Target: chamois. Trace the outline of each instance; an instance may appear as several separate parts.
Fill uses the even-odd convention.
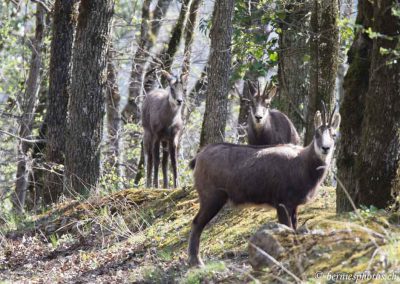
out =
[[[189,265],[203,265],[199,253],[200,236],[205,226],[220,210],[228,200],[237,205],[265,205],[276,209],[279,222],[296,230],[297,224],[297,210],[298,206],[307,202],[315,195],[316,190],[324,179],[331,161],[334,148],[335,133],[340,123],[340,114],[333,111],[329,119],[326,119],[326,112],[321,113],[317,111],[314,118],[315,130],[313,141],[307,146],[303,147],[290,144],[270,146],[236,145],[227,143],[211,144],[203,148],[191,162],[190,166],[194,171],[194,183],[199,196],[200,209],[193,221],[189,242]]]
[[[272,99],[277,92],[277,88],[271,84],[265,88],[261,95],[259,83],[257,89],[253,86],[251,82],[247,81],[251,93],[253,94],[250,101],[250,114],[248,118],[247,128],[248,140],[248,144],[253,145],[272,145],[292,143],[296,145],[300,143],[300,138],[291,120],[286,115],[279,111],[270,108]]]
[[[177,78],[165,71],[161,71],[169,83],[169,90],[159,89],[154,90],[147,95],[143,103],[142,114],[142,123],[144,130],[143,144],[147,175],[146,187],[150,188],[152,184],[152,168],[154,168],[154,175],[153,186],[158,189],[158,174],[160,159],[160,142],[163,149],[162,165],[163,177],[163,184],[164,188],[168,188],[168,175],[167,171],[168,163],[168,156],[170,155],[173,174],[173,181],[175,189],[178,185],[178,174],[177,169],[179,145],[181,135],[183,127],[183,121],[181,115],[181,109],[183,101],[184,89],[184,81],[186,81],[186,75]]]

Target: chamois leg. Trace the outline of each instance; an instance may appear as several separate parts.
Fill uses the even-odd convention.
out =
[[[292,218],[292,213],[293,209],[292,208],[288,206],[283,204],[279,204],[277,207],[277,211],[278,219],[279,223],[286,225],[291,228],[293,228],[292,221],[291,216]]]
[[[295,231],[297,228],[297,211],[298,207],[297,206],[293,208],[291,216],[292,226]]]
[[[160,141],[156,141],[153,146],[153,150],[154,168],[154,178],[153,182],[154,188],[158,188],[159,181],[158,178],[159,167],[160,159]]]
[[[162,159],[162,163],[163,181],[163,186],[164,188],[168,188],[168,159],[169,155],[167,142],[163,141],[162,144],[163,154]]]
[[[151,138],[149,133],[145,132],[144,134],[143,143],[143,148],[145,156],[146,172],[147,177],[146,182],[146,187],[149,188],[151,187],[152,183],[152,174],[153,160],[153,156],[152,143]]]
[[[171,159],[171,163],[172,167],[173,175],[174,188],[176,188],[179,186],[178,179],[177,162],[178,154],[177,147],[177,143],[174,142],[176,141],[170,141],[169,146],[169,150]]]
[[[216,191],[212,196],[212,197],[202,200],[200,196],[200,209],[193,221],[189,241],[189,246],[188,251],[189,259],[188,261],[190,266],[202,266],[204,265],[200,257],[199,253],[200,237],[203,230],[207,223],[217,214],[227,201],[227,194],[221,191]]]

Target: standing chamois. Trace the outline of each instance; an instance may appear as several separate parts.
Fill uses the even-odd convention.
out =
[[[168,164],[168,157],[170,154],[173,175],[174,188],[178,187],[178,179],[177,164],[180,139],[183,127],[183,121],[181,115],[181,109],[183,101],[185,76],[177,78],[165,71],[161,71],[169,83],[169,90],[159,89],[154,90],[147,95],[143,103],[142,114],[142,123],[144,131],[143,145],[147,170],[147,188],[151,187],[152,183],[152,168],[154,168],[154,175],[153,186],[158,189],[158,174],[160,159],[160,142],[163,149],[162,165],[163,177],[163,184],[164,188],[168,188],[168,174],[167,170]]]
[[[248,118],[247,132],[248,136],[248,143],[251,145],[269,145],[286,144],[291,143],[296,145],[300,143],[300,138],[292,122],[286,115],[279,111],[270,108],[272,99],[277,92],[277,88],[271,84],[265,87],[264,91],[261,95],[259,82],[256,90],[251,82],[247,81],[252,97],[250,101],[250,114]]]
[[[205,226],[220,210],[229,199],[235,205],[243,204],[254,205],[264,205],[272,207],[277,210],[278,221],[294,229],[297,227],[297,210],[298,206],[307,202],[315,195],[316,190],[325,177],[334,151],[335,133],[340,123],[340,115],[334,111],[327,120],[325,110],[322,116],[318,110],[314,117],[315,129],[313,141],[306,147],[297,146],[292,144],[272,146],[237,145],[225,143],[207,145],[189,165],[194,169],[194,183],[199,196],[200,209],[193,221],[189,242],[189,265],[203,265],[199,253],[200,236]]]

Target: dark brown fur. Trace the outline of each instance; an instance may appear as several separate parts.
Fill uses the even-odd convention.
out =
[[[321,116],[318,111],[315,118],[316,124],[316,130],[314,139],[310,145],[306,147],[292,145],[262,146],[237,145],[224,143],[208,145],[199,153],[190,165],[194,170],[195,187],[199,195],[200,209],[193,222],[189,245],[189,264],[194,265],[202,264],[199,254],[199,244],[200,236],[206,224],[215,216],[228,200],[237,205],[243,204],[266,205],[276,208],[279,222],[295,229],[297,225],[297,209],[299,205],[304,204],[313,197],[318,187],[325,177],[332,156],[334,145],[333,127],[321,123]],[[336,130],[340,122],[340,115],[336,116],[334,129]]]
[[[291,143],[297,145],[300,143],[300,138],[292,122],[286,115],[281,112],[277,110],[269,110],[267,116],[265,123],[259,128],[256,126],[251,115],[249,115],[248,122],[247,132],[248,136],[248,143],[251,145],[271,145],[284,144]]]
[[[257,89],[248,81],[247,83],[252,94],[253,94],[250,101],[250,113],[248,117],[247,131],[248,135],[248,143],[251,145],[274,145],[291,143],[297,145],[300,143],[300,138],[296,129],[290,119],[283,113],[277,110],[273,110],[270,108],[272,99],[277,92],[277,88],[271,85],[266,86],[262,94],[260,93],[259,83]]]

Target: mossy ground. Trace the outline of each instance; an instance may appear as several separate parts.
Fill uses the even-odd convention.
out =
[[[247,241],[264,223],[276,221],[275,211],[259,208],[234,208],[229,205],[224,208],[203,232],[201,243],[201,252],[207,267],[198,269],[188,267],[186,263],[186,251],[191,222],[198,209],[197,193],[189,188],[175,190],[144,190],[134,189],[122,191],[105,197],[94,197],[86,202],[72,202],[57,206],[45,214],[35,216],[22,228],[5,234],[1,241],[0,264],[0,281],[30,281],[34,283],[74,282],[163,283],[200,283],[207,282],[218,283],[275,282],[296,281],[290,275],[277,266],[254,272],[248,262]],[[334,205],[335,196],[333,188],[322,188],[317,198],[311,203],[302,207],[299,214],[299,225],[307,226],[311,234],[283,235],[278,238],[286,252],[277,260],[296,276],[306,282],[329,282],[329,273],[395,272],[400,270],[400,227],[387,221],[392,217],[384,211],[364,211],[336,216]],[[323,273],[324,277],[314,278],[317,272]]]

